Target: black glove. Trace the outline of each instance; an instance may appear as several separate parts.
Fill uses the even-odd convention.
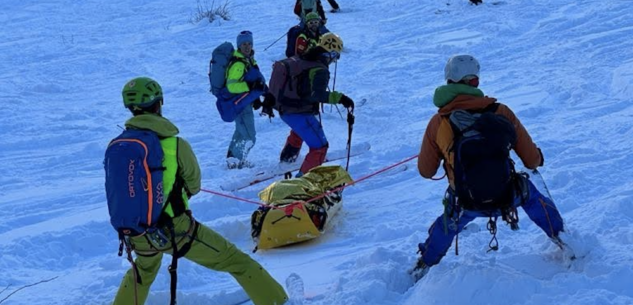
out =
[[[347,96],[343,94],[340,99],[339,102],[341,104],[346,108],[354,108],[354,103],[352,99]]]
[[[270,118],[274,118],[275,116],[272,107],[264,106],[262,108],[262,114],[268,115]]]
[[[541,161],[539,165],[539,166],[543,166],[544,164],[544,157],[542,152],[540,148],[538,148],[539,153],[541,157]]]
[[[263,106],[262,102],[260,98],[258,98],[254,100],[253,105],[253,109],[256,110],[257,110]]]
[[[275,98],[272,94],[268,93],[267,92],[264,96],[264,99],[262,105],[265,107],[273,108],[275,104]]]
[[[251,91],[265,91],[265,86],[266,86],[262,81],[258,80],[258,81],[247,83],[250,92]]]
[[[271,119],[275,116],[273,110],[273,108],[275,104],[275,99],[273,95],[269,93],[264,94],[264,99],[262,103],[262,114],[268,115]]]

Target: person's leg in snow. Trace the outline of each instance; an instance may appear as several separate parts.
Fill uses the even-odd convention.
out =
[[[303,142],[303,141],[292,129],[284,147],[280,155],[280,162],[292,163],[295,162],[300,152]]]
[[[418,245],[419,251],[421,255],[421,259],[428,268],[439,263],[442,258],[446,255],[456,235],[463,230],[464,227],[478,216],[475,212],[465,210],[461,212],[458,207],[454,212],[446,211],[447,215],[441,214],[435,221],[428,230],[429,235],[425,242]],[[455,219],[447,216],[451,214],[455,214],[458,218]]]
[[[321,125],[317,118],[313,115],[309,114],[289,114],[281,116],[282,120],[302,139],[306,142],[310,149],[308,154],[307,154],[298,174],[299,176],[313,168],[322,164],[325,160],[328,147],[328,142]]]
[[[227,159],[227,166],[230,168],[236,168],[251,167],[250,163],[247,160],[248,153],[255,144],[256,140],[256,133],[254,121],[254,116],[252,107],[247,107],[235,118],[235,130],[228,150]]]
[[[262,266],[217,233],[204,225],[200,225],[196,238],[189,251],[184,257],[196,263],[216,271],[228,272],[232,275],[244,290],[255,305],[284,304],[288,298],[283,288]]]
[[[548,237],[552,238],[557,236],[563,229],[563,220],[553,201],[539,192],[531,181],[526,178],[529,189],[529,196],[522,205],[522,207],[530,219],[544,231]]]
[[[148,296],[150,288],[156,277],[159,271],[163,254],[162,252],[158,252],[151,256],[147,256],[137,255],[135,262],[138,272],[135,276],[134,268],[130,268],[126,273],[121,283],[118,291],[114,300],[113,305],[144,304]],[[141,284],[137,283],[136,278],[140,276]]]
[[[532,221],[543,230],[548,237],[564,251],[566,244],[560,239],[559,234],[564,231],[563,219],[552,200],[540,193],[531,181],[527,178],[520,176],[521,192],[524,194],[519,194],[515,196],[513,205],[516,207],[521,206]],[[485,217],[481,212],[465,210],[460,214],[459,211],[454,211],[459,217],[457,222],[443,215],[437,218],[429,230],[429,236],[424,244],[419,244],[419,250],[421,254],[420,260],[416,266],[419,269],[418,265],[428,268],[439,263],[441,259],[448,251],[456,234],[460,232],[464,226],[477,217]],[[448,214],[454,214],[449,211]]]
[[[336,0],[327,0],[330,5],[333,8],[329,11],[333,13],[340,11],[340,8]]]
[[[173,219],[176,236],[183,236],[177,242],[180,249],[194,237],[190,248],[183,257],[212,270],[230,273],[243,288],[254,304],[259,305],[284,304],[288,298],[282,286],[258,263],[220,235],[202,224],[198,224],[197,230],[193,232],[191,224],[192,219],[188,215],[184,214]],[[143,237],[133,237],[133,242],[137,255],[136,262],[142,284],[137,284],[132,268],[126,273],[115,299],[114,305],[142,304],[146,301],[151,285],[160,269],[163,253],[171,254],[171,244],[168,240],[161,246],[149,242],[149,238]],[[156,248],[161,249],[157,253]]]

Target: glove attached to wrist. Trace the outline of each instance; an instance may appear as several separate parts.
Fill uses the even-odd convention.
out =
[[[257,110],[261,108],[263,104],[260,98],[256,98],[258,99],[255,99],[252,105],[253,105],[253,109],[256,110]]]
[[[275,117],[273,110],[273,108],[275,104],[275,98],[272,94],[268,93],[264,94],[264,99],[262,103],[262,113],[267,115],[271,118]]]
[[[266,85],[261,81],[254,81],[256,82],[252,82],[248,83],[247,81],[247,85],[249,89],[249,91],[265,91]]]
[[[349,108],[354,109],[354,101],[350,98],[347,96],[343,94],[341,97],[340,102],[345,108]]]
[[[329,97],[328,102],[330,104],[341,104],[345,107],[348,108],[354,108],[354,104],[353,100],[344,94],[341,93],[336,91],[333,91],[329,93]]]

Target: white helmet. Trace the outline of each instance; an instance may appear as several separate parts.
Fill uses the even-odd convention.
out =
[[[449,59],[445,67],[445,80],[448,81],[459,82],[467,76],[474,76],[479,77],[480,68],[480,64],[473,56],[467,55],[457,55],[450,58]]]

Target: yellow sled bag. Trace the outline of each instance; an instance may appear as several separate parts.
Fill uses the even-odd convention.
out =
[[[251,234],[257,245],[255,249],[268,249],[296,243],[316,238],[321,235],[328,220],[332,218],[340,208],[342,204],[342,190],[335,191],[316,200],[312,199],[353,181],[347,172],[341,166],[320,166],[314,168],[300,178],[291,179],[274,182],[258,194],[260,199],[270,207],[261,207],[252,214],[251,223],[252,227]]]

